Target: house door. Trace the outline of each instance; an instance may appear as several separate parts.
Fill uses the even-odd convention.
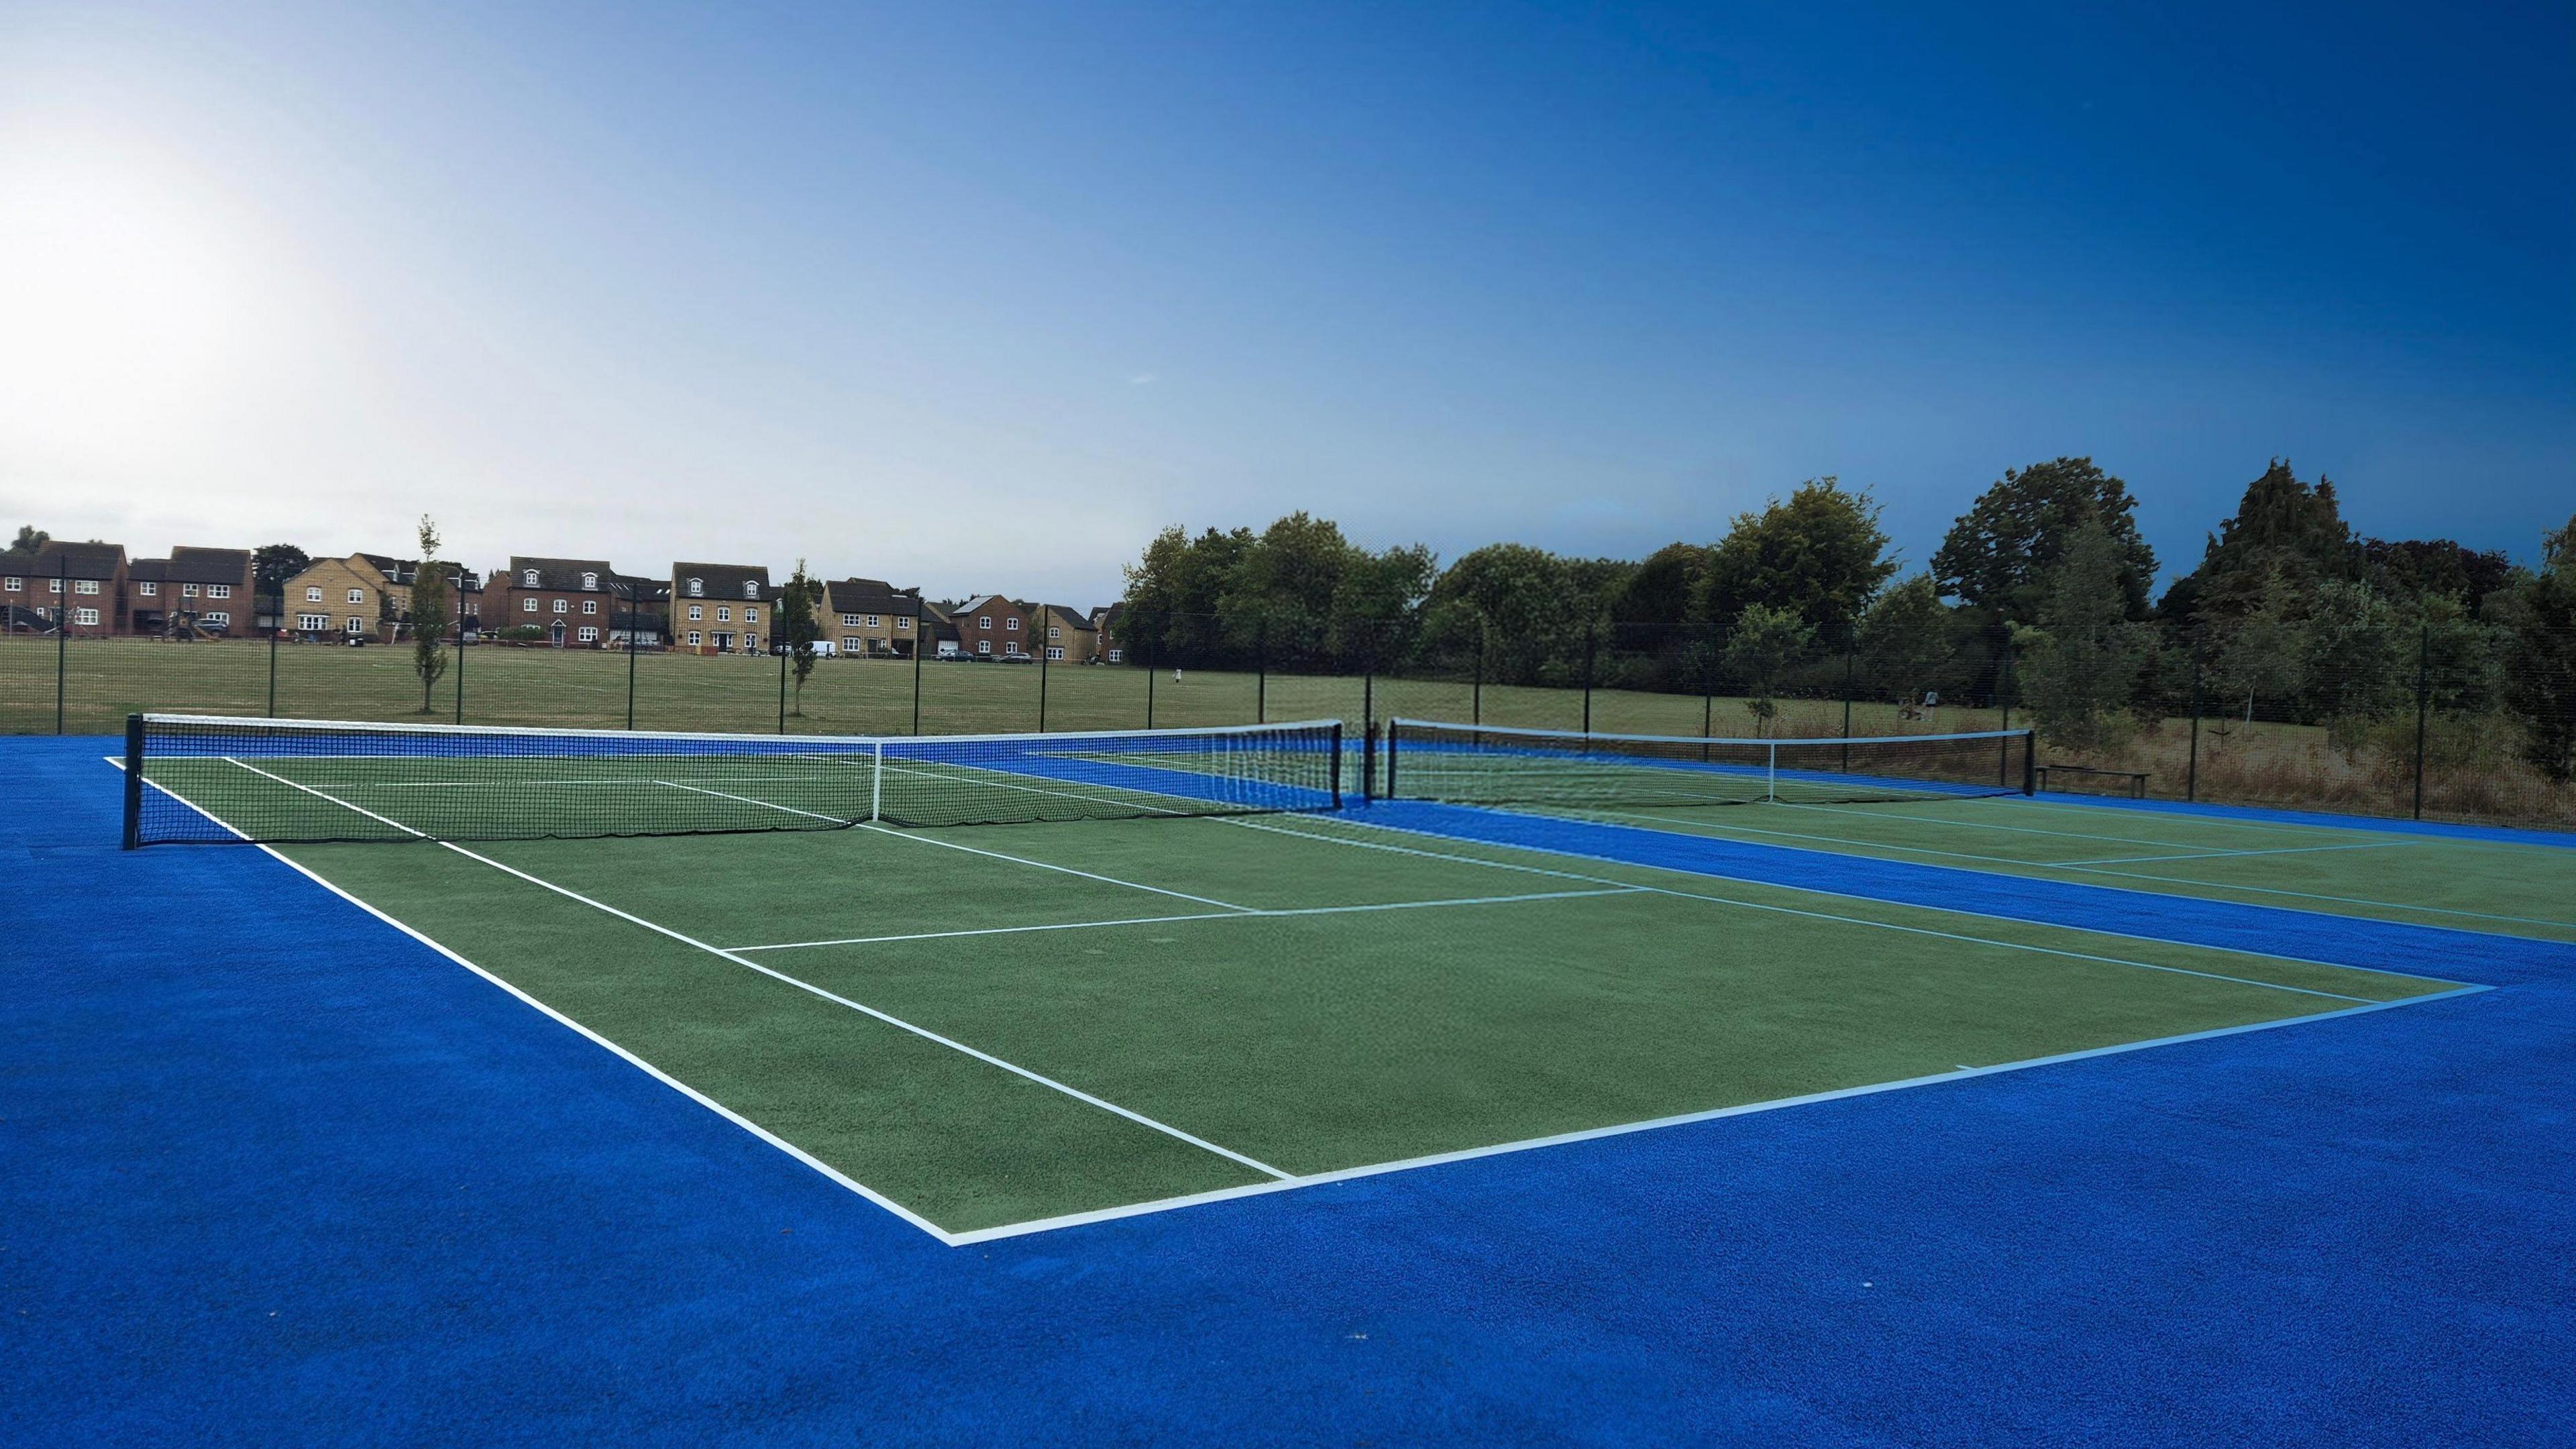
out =
[[[565,643],[566,625],[560,621],[555,621],[550,626],[549,635],[551,644],[555,647],[561,648]]]

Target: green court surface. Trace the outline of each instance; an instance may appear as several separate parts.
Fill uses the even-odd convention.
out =
[[[1651,804],[1555,809],[1551,813],[1660,830],[2139,890],[2576,942],[2576,853],[2562,847],[2143,810],[2127,810],[2042,798],[1846,804],[1765,803],[1740,806],[1664,808]]]
[[[1768,887],[1385,831],[1337,816],[1270,816],[677,838],[281,847],[281,855],[948,1242],[1583,1134],[2399,1002],[2452,989],[2452,983]]]

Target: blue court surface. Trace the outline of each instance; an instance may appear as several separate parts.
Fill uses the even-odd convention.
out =
[[[2028,869],[1964,869],[1871,836],[1830,851],[1665,827],[1399,801],[1342,810],[1330,828],[1439,854],[1542,853],[1573,871],[1652,870],[1739,892],[1804,892],[1854,911],[1947,911],[1994,932],[2082,931],[2152,950],[2241,953],[2486,987],[2046,1064],[954,1244],[893,1214],[263,850],[177,845],[122,852],[114,740],[0,739],[0,1017],[9,1047],[0,1108],[0,1280],[7,1326],[0,1437],[10,1444],[1127,1444],[2503,1445],[2576,1441],[2576,934],[2541,919],[2557,856],[2518,854],[2520,930],[2457,929],[2458,897],[2432,890],[2401,910],[2293,910],[2198,881],[2150,890]],[[2546,837],[2424,832],[2461,850],[2556,851]],[[2441,854],[2419,873],[2476,871],[2476,856]],[[334,846],[394,861],[435,846]],[[821,878],[780,883],[798,898],[845,887]],[[1997,800],[1954,810],[2083,809]],[[1952,833],[2026,817],[1958,815]]]

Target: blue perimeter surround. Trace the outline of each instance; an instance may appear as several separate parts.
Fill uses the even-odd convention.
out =
[[[2458,1444],[2565,1442],[2576,1235],[2576,949],[2445,931],[2375,939],[2371,950],[2440,947],[2440,974],[2508,988],[2342,1019],[1456,1165],[959,1249],[944,1249],[255,851],[120,851],[108,739],[0,741],[6,1108],[0,1108],[0,1281],[7,1308],[0,1439],[29,1444],[1280,1442]],[[2339,951],[2348,922],[2272,911],[2313,957]]]

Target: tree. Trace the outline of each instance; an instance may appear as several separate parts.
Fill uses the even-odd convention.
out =
[[[785,646],[794,687],[794,713],[802,718],[801,692],[815,665],[820,628],[817,612],[823,601],[824,584],[808,575],[805,559],[799,558],[775,606],[774,632]]]
[[[1569,684],[1576,680],[1585,642],[1597,624],[1605,601],[1593,591],[1609,578],[1609,572],[1521,544],[1494,544],[1465,553],[1443,572],[1432,589],[1426,611],[1425,633],[1431,649],[1455,657],[1484,652],[1485,666],[1497,682],[1520,684]]]
[[[2390,541],[2370,537],[2360,542],[2363,575],[2384,597],[2400,602],[2424,597],[2447,596],[2457,599],[2471,616],[2478,614],[2487,598],[2507,588],[2513,581],[2514,567],[2504,550],[2472,550],[2450,539]]]
[[[1896,570],[1895,562],[1883,557],[1889,540],[1879,525],[1880,508],[1866,493],[1845,492],[1831,476],[1802,483],[1786,501],[1771,499],[1762,512],[1739,514],[1726,537],[1709,553],[1699,591],[1697,616],[1706,620],[1734,620],[1752,603],[1786,610],[1829,638],[1844,639],[1870,598]]]
[[[50,541],[50,533],[30,525],[21,524],[12,547],[12,551],[34,553]]]
[[[2144,619],[2157,564],[2135,523],[2135,502],[2122,480],[2101,470],[2089,457],[2062,457],[2017,471],[2007,469],[1952,526],[1930,564],[1942,591],[1997,622],[2028,623],[2038,618],[2050,575],[2077,529],[2097,519],[2113,539],[2120,561],[2119,580],[2126,618]]]
[[[2126,562],[2122,544],[2098,517],[2077,528],[2051,572],[2038,626],[2019,632],[2025,662],[2021,693],[2040,736],[2056,746],[2079,752],[2108,750],[2125,737],[2138,680],[2146,656],[2144,628],[2130,619],[2122,572]]]
[[[2245,697],[2245,722],[2253,722],[2257,699],[2267,698],[2286,704],[2296,700],[2303,689],[2309,646],[2304,620],[2298,614],[2295,586],[2277,574],[2268,578],[2254,607],[2226,629],[2215,652],[2211,673],[2222,692]]]
[[[1709,548],[1676,541],[1648,556],[1630,575],[1610,610],[1615,620],[1622,623],[1680,624],[1690,619],[1709,566]]]
[[[1788,666],[1805,651],[1813,636],[1813,628],[1790,609],[1757,603],[1745,606],[1737,615],[1722,656],[1728,669],[1746,682],[1748,693],[1744,708],[1754,717],[1757,736],[1765,735],[1778,710],[1773,695]]]
[[[2320,587],[2305,632],[2306,657],[2302,665],[2307,714],[2328,721],[2361,721],[2393,714],[2406,702],[2413,673],[2405,656],[2406,630],[2395,607],[2377,590],[2362,583],[2336,580]]]
[[[1219,601],[1233,584],[1233,575],[1257,540],[1248,528],[1224,532],[1211,528],[1194,540],[1176,526],[1164,529],[1147,546],[1139,562],[1125,569],[1128,591],[1127,638],[1140,659],[1165,664],[1222,662],[1226,646],[1220,632]]]
[[[411,626],[414,650],[413,665],[423,684],[422,714],[430,711],[432,691],[449,664],[442,642],[446,628],[447,590],[444,568],[437,557],[440,540],[434,521],[425,514],[420,518],[417,535],[421,556],[411,595]]]
[[[2544,539],[2543,567],[2514,591],[2509,611],[2516,658],[2507,673],[2506,699],[2524,722],[2524,755],[2546,778],[2563,783],[2576,777],[2576,516]]]
[[[1918,702],[1950,655],[1952,619],[1929,572],[1917,574],[1880,593],[1860,620],[1857,643],[1861,667],[1884,690],[1906,703]]]
[[[1439,573],[1436,556],[1426,545],[1392,547],[1376,555],[1355,549],[1330,602],[1329,647],[1342,661],[1357,659],[1368,665],[1382,665],[1402,659],[1412,651],[1420,631],[1423,606]]]
[[[286,583],[309,567],[311,560],[305,551],[292,544],[279,543],[258,547],[253,553],[253,569],[256,589],[259,594],[274,598],[281,597]]]
[[[2277,458],[2246,488],[2236,512],[2206,544],[2202,562],[2193,572],[2175,581],[2159,604],[2160,613],[2170,621],[2215,624],[2251,614],[2274,589],[2287,588],[2291,613],[2302,616],[2310,611],[2316,590],[2328,580],[2360,578],[2363,564],[2363,550],[2342,518],[2334,484],[2321,476],[2314,486],[2297,479],[2288,460]]]

